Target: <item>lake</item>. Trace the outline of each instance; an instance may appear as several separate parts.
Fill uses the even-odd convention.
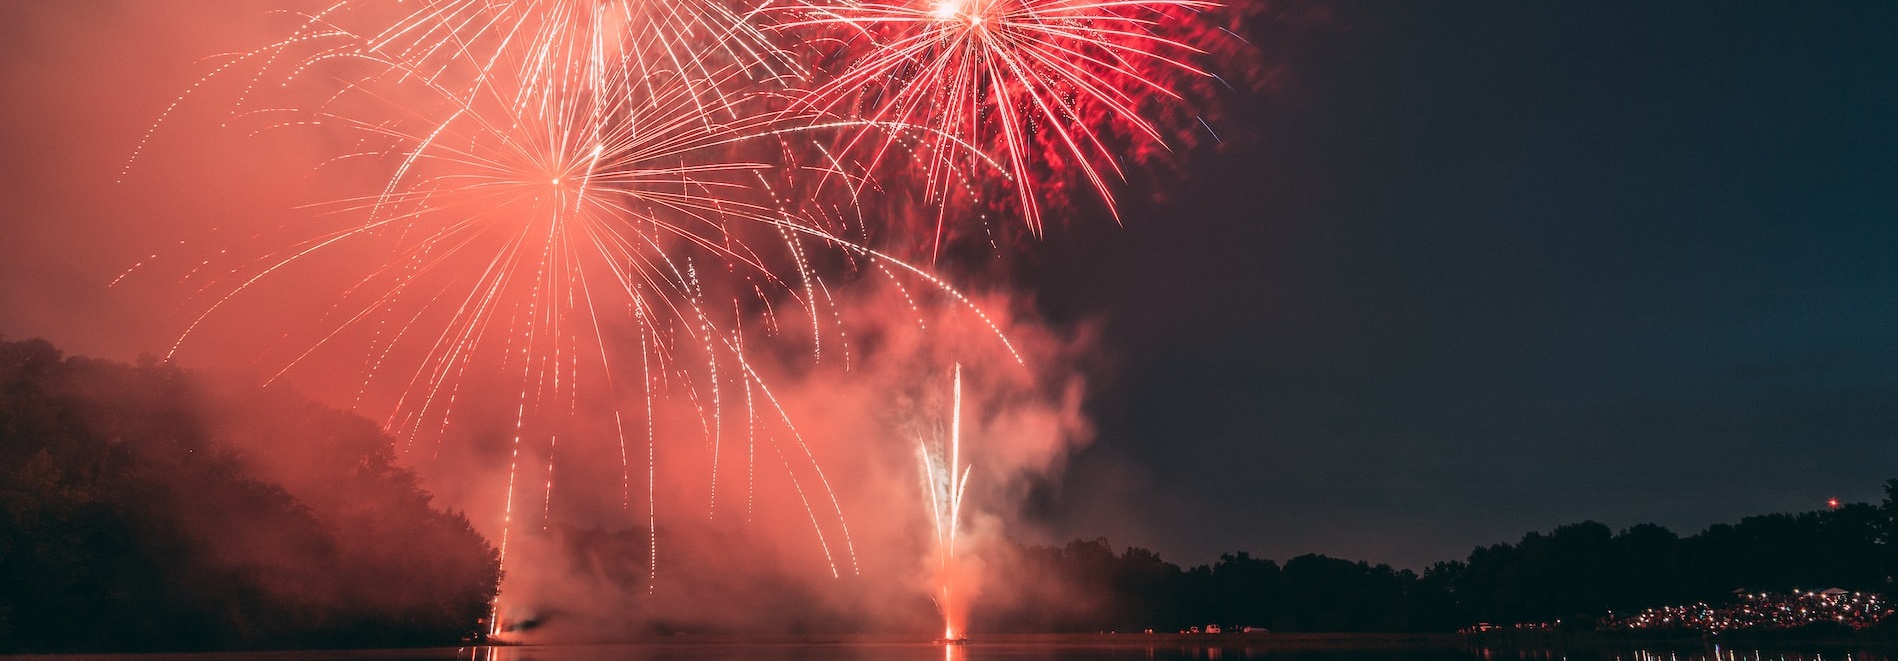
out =
[[[1889,650],[1834,646],[1812,646],[1802,649],[1725,648],[1714,644],[1654,647],[1604,645],[1521,647],[1482,646],[1443,639],[1420,641],[1369,640],[1364,644],[1335,639],[1316,644],[1267,639],[1198,640],[1173,636],[1083,636],[1015,637],[950,646],[921,642],[849,639],[785,642],[706,641],[627,644],[478,647],[431,649],[187,654],[97,655],[27,658],[85,661],[223,661],[257,659],[261,661],[1054,661],[1222,661],[1250,659],[1277,661],[1893,661]]]

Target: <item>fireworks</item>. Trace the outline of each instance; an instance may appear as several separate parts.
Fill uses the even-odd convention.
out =
[[[934,525],[937,560],[937,604],[944,618],[944,642],[953,643],[965,639],[967,600],[958,601],[956,576],[960,569],[956,546],[960,531],[961,510],[968,477],[973,467],[960,464],[962,383],[959,363],[954,369],[950,430],[946,448],[931,448],[925,442],[920,449],[926,493],[929,497],[929,512]]]
[[[777,114],[738,112],[739,97],[707,97],[743,73],[695,61],[683,72],[623,65],[631,55],[678,61],[667,40],[606,42],[597,31],[582,45],[559,39],[504,40],[492,50],[441,54],[453,45],[389,47],[387,33],[368,38],[330,24],[241,59],[263,63],[292,62],[292,77],[345,80],[320,105],[261,108],[246,113],[270,125],[327,127],[361,146],[324,165],[373,171],[382,183],[372,192],[319,205],[339,223],[309,240],[235,270],[241,277],[203,285],[213,298],[172,349],[176,354],[206,318],[302,264],[330,259],[370,267],[338,296],[322,332],[276,372],[280,376],[336,345],[364,356],[359,399],[390,402],[384,421],[406,452],[435,455],[472,398],[514,410],[499,548],[505,564],[520,499],[523,449],[547,454],[543,518],[551,516],[557,433],[575,411],[601,399],[613,412],[612,437],[622,462],[621,505],[631,509],[636,447],[645,445],[646,526],[657,531],[655,399],[676,390],[693,402],[713,452],[713,480],[726,435],[725,410],[781,411],[747,361],[741,318],[789,301],[811,319],[814,347],[826,332],[818,277],[806,261],[809,251],[843,245],[803,226],[776,202],[770,184],[781,167],[758,159],[799,128]],[[778,415],[778,438],[797,449],[778,453],[800,494],[813,482],[806,505],[833,574],[856,570],[848,529],[825,477],[787,417]],[[453,8],[408,16],[403,32],[457,34],[430,21],[464,21]],[[476,383],[504,385],[510,396],[467,392]],[[747,424],[747,453],[756,449],[755,424]],[[622,394],[643,398],[636,407],[621,407]],[[526,67],[497,67],[493,62],[530,62]],[[645,418],[644,434],[625,422]],[[656,531],[649,565],[657,567]]]
[[[965,174],[996,162],[1014,187],[1019,207],[1030,229],[1039,234],[1043,225],[1041,180],[1080,176],[1113,211],[1112,179],[1124,176],[1116,153],[1130,136],[1138,144],[1165,145],[1163,134],[1144,114],[1156,102],[1179,99],[1175,82],[1180,76],[1208,76],[1188,60],[1200,50],[1167,34],[1164,28],[1216,3],[1197,0],[936,0],[894,3],[810,0],[778,29],[823,28],[836,34],[838,73],[804,92],[799,102],[817,110],[865,116],[878,131],[921,143],[922,177],[932,198],[942,199]],[[866,132],[851,138],[851,144],[871,150],[870,163],[884,159],[893,146]],[[934,240],[940,244],[943,227],[939,219]]]
[[[1041,178],[1079,176],[1112,207],[1113,143],[1126,134],[1161,144],[1160,130],[1141,114],[1153,97],[1170,97],[1168,75],[1204,75],[1182,58],[1196,49],[1160,34],[1162,24],[1211,5],[1203,1],[1109,2],[970,0],[909,5],[803,3],[738,10],[719,0],[421,0],[341,0],[303,17],[285,39],[229,58],[201,81],[240,80],[232,121],[264,129],[312,127],[349,148],[327,156],[317,170],[374,185],[315,205],[318,221],[300,241],[232,267],[190,273],[202,302],[170,352],[175,355],[197,342],[207,321],[306,269],[348,273],[314,334],[285,334],[296,345],[272,378],[346,355],[358,363],[356,397],[415,459],[439,457],[461,421],[476,412],[511,411],[499,549],[505,564],[517,513],[539,510],[543,531],[554,515],[556,448],[607,441],[619,458],[619,506],[630,514],[638,501],[651,537],[649,590],[659,571],[658,516],[662,407],[687,408],[708,453],[706,514],[719,512],[723,456],[742,453],[746,517],[758,455],[776,456],[834,575],[857,571],[856,553],[840,502],[818,460],[753,361],[762,341],[806,347],[811,360],[850,364],[849,336],[833,297],[833,282],[878,280],[899,288],[912,307],[928,291],[985,324],[1009,355],[1016,350],[983,310],[899,249],[875,247],[858,198],[884,186],[901,144],[923,164],[898,175],[922,180],[941,220],[953,212],[948,187],[997,173],[1011,181],[1028,226],[1042,226]],[[925,459],[945,577],[952,571],[966,468],[959,468],[960,420],[953,419],[947,463]],[[834,66],[804,64],[779,42],[830,47]],[[950,640],[961,636],[960,616],[946,577],[940,594]],[[545,464],[539,507],[523,506],[528,473]],[[607,410],[607,429],[575,429],[584,410]],[[857,216],[856,239],[838,226],[847,212]]]

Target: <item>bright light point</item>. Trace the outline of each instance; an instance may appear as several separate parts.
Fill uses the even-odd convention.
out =
[[[938,20],[949,20],[954,18],[960,13],[963,2],[959,1],[938,2],[932,12],[932,17]]]
[[[557,186],[561,184],[561,178],[556,177],[551,180],[550,184]]]

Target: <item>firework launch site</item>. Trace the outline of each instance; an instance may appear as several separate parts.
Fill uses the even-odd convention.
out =
[[[11,652],[338,648],[451,645],[495,642],[890,643],[916,640],[939,609],[922,593],[865,610],[883,592],[872,577],[815,578],[755,569],[756,556],[727,550],[705,562],[688,554],[669,557],[676,570],[696,576],[739,574],[737,581],[694,580],[698,595],[659,594],[647,588],[649,530],[553,526],[521,537],[549,556],[542,569],[586,585],[560,594],[616,601],[609,617],[596,604],[550,599],[508,614],[513,625],[492,637],[486,623],[499,569],[497,550],[457,511],[442,509],[407,470],[392,464],[385,437],[372,423],[277,388],[263,389],[163,365],[130,365],[65,355],[43,341],[0,342],[0,377],[10,422],[4,440],[8,591],[0,595],[0,622]],[[1781,630],[1792,640],[1833,639],[1881,646],[1890,636],[1885,603],[1875,591],[1889,571],[1885,547],[1894,503],[1849,504],[1810,513],[1759,515],[1683,537],[1651,524],[1615,532],[1593,521],[1527,534],[1518,543],[1487,546],[1420,572],[1309,554],[1278,562],[1235,552],[1207,565],[1184,568],[1141,548],[1118,549],[1104,539],[1047,546],[1001,540],[982,555],[991,585],[965,625],[982,644],[1253,646],[1439,646],[1456,643],[1458,630],[1489,637],[1487,622],[1560,622],[1528,629],[1569,636],[1646,631],[1646,640]],[[662,533],[672,546],[739,544],[744,537]],[[1839,584],[1862,591],[1790,592],[1795,585]],[[826,592],[857,590],[849,601]]]

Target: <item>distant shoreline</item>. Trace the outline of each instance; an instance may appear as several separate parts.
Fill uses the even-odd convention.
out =
[[[1869,650],[1898,651],[1898,641],[1876,638],[1826,638],[1774,637],[1632,636],[1617,632],[1510,632],[1473,635],[1450,633],[1232,633],[1206,634],[1156,633],[1056,633],[972,634],[965,644],[971,647],[1024,647],[1120,649],[1151,648],[1249,650],[1515,650],[1519,651],[1636,650],[1678,650],[1722,648],[1730,650],[1797,651]],[[676,647],[916,647],[941,645],[922,634],[781,634],[682,633],[621,640],[498,643],[479,647]],[[397,659],[402,661],[467,659],[472,647],[448,647],[223,651],[170,651],[19,655],[0,654],[0,658],[27,661],[149,661],[160,658],[170,661],[190,661],[347,659],[354,661]]]
[[[1645,633],[1597,632],[1507,631],[1473,635],[1456,633],[1323,633],[1273,632],[1198,634],[1169,632],[1025,633],[974,633],[963,643],[970,646],[1163,647],[1321,649],[1462,649],[1483,647],[1510,649],[1614,647],[1643,648],[1729,647],[1770,649],[1835,648],[1898,649],[1898,642],[1881,638],[1779,636],[1770,634],[1709,636],[1692,633],[1658,635]],[[942,644],[919,634],[880,633],[864,634],[772,634],[686,633],[617,640],[565,641],[558,643],[524,642],[521,646],[594,645],[716,646],[829,645],[923,645]]]
[[[1130,646],[1165,645],[1210,647],[1214,646],[1287,647],[1349,647],[1372,648],[1461,647],[1465,641],[1462,635],[1451,633],[1246,633],[1187,634],[1170,632],[1143,633],[1134,632],[1077,634],[1007,634],[971,635],[970,644],[1048,644]]]

